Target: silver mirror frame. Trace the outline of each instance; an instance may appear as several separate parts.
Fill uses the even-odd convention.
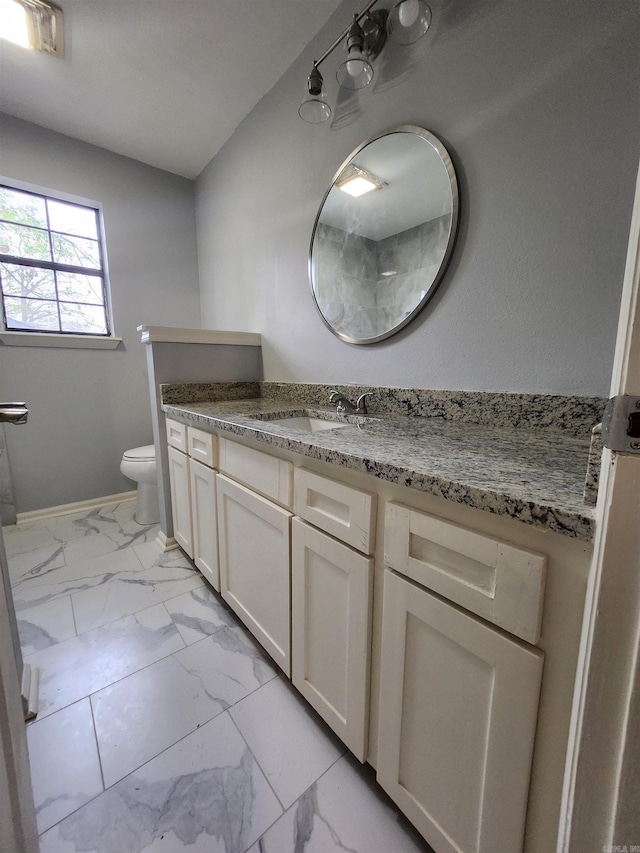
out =
[[[329,187],[324,195],[315,219],[311,237],[308,260],[308,275],[312,296],[317,309],[325,325],[339,338],[348,343],[360,345],[372,344],[386,339],[397,333],[411,322],[425,307],[434,295],[443,278],[452,255],[458,230],[459,212],[459,189],[456,175],[450,155],[440,140],[428,130],[412,125],[399,125],[388,128],[381,133],[373,135],[356,148],[342,164],[335,174]],[[336,330],[326,318],[317,300],[314,286],[312,257],[316,232],[325,203],[338,178],[349,163],[367,146],[379,139],[394,133],[412,133],[424,139],[438,154],[448,176],[452,203],[450,228],[446,248],[438,270],[425,294],[413,310],[399,323],[378,336],[362,339],[349,336]]]

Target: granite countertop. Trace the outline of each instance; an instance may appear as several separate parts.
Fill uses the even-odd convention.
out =
[[[589,456],[589,438],[553,429],[531,430],[422,417],[386,414],[346,418],[350,425],[337,429],[311,433],[271,423],[267,418],[310,414],[323,418],[336,419],[335,409],[323,409],[282,399],[261,397],[213,402],[164,403],[162,408],[168,416],[183,420],[197,427],[232,433],[450,500],[585,541],[592,541],[594,529],[594,508],[585,505],[583,491]]]

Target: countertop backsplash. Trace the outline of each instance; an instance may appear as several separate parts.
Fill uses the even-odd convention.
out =
[[[162,403],[168,405],[188,403],[261,398],[266,401],[272,399],[297,405],[332,408],[328,398],[332,390],[337,390],[354,400],[368,392],[367,407],[370,414],[389,414],[468,422],[493,427],[504,427],[536,430],[557,429],[573,435],[590,439],[593,427],[600,422],[607,400],[599,397],[571,396],[493,392],[433,390],[358,385],[270,382],[218,382],[214,383],[169,384],[161,385]]]

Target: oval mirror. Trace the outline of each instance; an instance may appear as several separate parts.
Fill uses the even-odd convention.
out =
[[[367,344],[382,340],[398,332],[419,313],[433,295],[443,276],[452,252],[458,223],[458,188],[452,162],[444,146],[431,132],[407,125],[392,128],[362,144],[341,167],[324,197],[314,224],[309,259],[309,277],[315,302],[325,323],[341,339],[354,344]]]

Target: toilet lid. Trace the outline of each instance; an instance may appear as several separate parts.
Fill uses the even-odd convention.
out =
[[[124,460],[125,459],[141,461],[155,461],[155,445],[147,445],[127,450],[123,455]]]

